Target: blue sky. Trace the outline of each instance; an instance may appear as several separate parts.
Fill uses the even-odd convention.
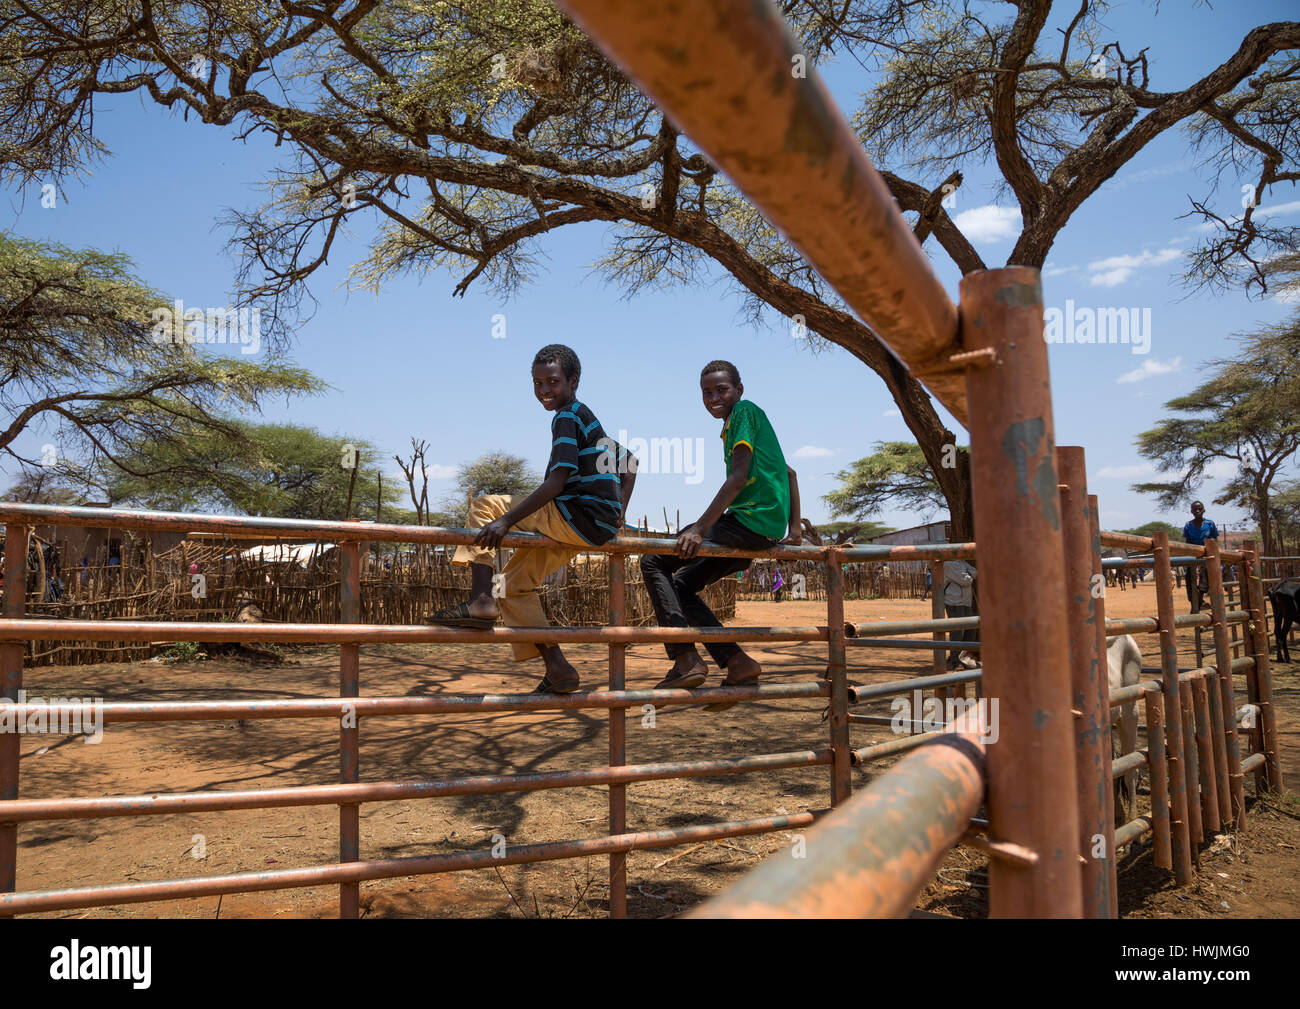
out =
[[[441,273],[389,282],[379,297],[343,290],[348,267],[363,251],[374,219],[357,215],[354,240],[343,244],[310,284],[321,305],[289,353],[334,389],[320,398],[268,403],[262,416],[372,441],[383,451],[386,478],[401,479],[392,455],[405,451],[412,435],[429,441],[438,479],[430,483],[431,501],[451,489],[455,466],[496,448],[524,455],[540,470],[549,452],[548,416],[532,397],[528,364],[545,342],[569,343],[584,361],[580,395],[614,436],[701,439],[704,463],[694,475],[641,472],[630,512],[662,527],[664,510],[688,523],[704,509],[724,477],[718,428],[699,402],[698,371],[709,358],[727,358],[739,365],[748,397],[766,410],[800,479],[805,515],[818,522],[829,517],[821,496],[836,486],[833,473],[869,451],[873,441],[910,438],[879,378],[837,347],[814,352],[785,326],[755,329],[742,318],[739,298],[724,276],[694,289],[644,293],[629,301],[590,269],[611,234],[604,224],[575,225],[551,236],[539,280],[505,303],[475,284],[463,298],[451,297],[459,276]],[[1207,188],[1193,168],[1181,130],[1155,141],[1079,210],[1056,243],[1044,273],[1046,306],[1151,310],[1150,353],[1134,354],[1132,346],[1063,344],[1050,347],[1057,442],[1086,448],[1090,490],[1100,495],[1103,525],[1120,529],[1158,518],[1183,522],[1127,488],[1135,480],[1152,478],[1133,446],[1134,435],[1160,420],[1163,402],[1194,387],[1203,361],[1233,354],[1233,335],[1282,319],[1294,306],[1231,295],[1191,294],[1179,284],[1182,254],[1198,237],[1194,221],[1178,219]],[[258,135],[247,141],[129,96],[96,103],[96,133],[112,152],[84,182],[69,182],[56,208],[42,209],[38,186],[7,193],[0,226],[24,236],[126,252],[144,281],[193,307],[226,305],[234,272],[217,219],[226,208],[250,209],[262,202],[259,186],[281,154]],[[1207,8],[1166,2],[1155,18],[1148,4],[1117,4],[1107,21],[1113,37],[1150,46],[1153,90],[1181,88],[1228,58],[1251,27],[1291,15],[1284,2],[1243,2]],[[991,267],[1003,264],[1019,225],[1008,198],[997,205],[990,168],[971,167],[951,212]],[[849,112],[869,79],[855,63],[837,63],[823,70],[833,92]],[[1280,189],[1260,201],[1280,215],[1300,215],[1300,192]],[[1225,216],[1239,208],[1241,179],[1224,178],[1214,205]],[[936,245],[928,244],[937,272],[955,300],[959,274]],[[926,514],[890,512],[880,519],[899,528],[927,520]],[[36,456],[49,433],[30,432],[17,447]],[[1211,505],[1209,515],[1238,529],[1243,514]],[[505,339],[493,338],[493,315],[505,315]],[[1201,494],[1209,502],[1219,481],[1210,481]]]

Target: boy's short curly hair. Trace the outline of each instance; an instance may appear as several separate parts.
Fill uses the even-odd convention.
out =
[[[702,370],[700,374],[701,379],[707,375],[716,372],[726,372],[734,385],[739,386],[741,382],[740,376],[738,370],[735,365],[728,361],[722,360],[715,360],[708,363]]]
[[[579,359],[575,352],[566,345],[556,344],[550,344],[538,351],[532,363],[532,367],[542,364],[559,364],[566,378],[579,378],[581,373],[581,367]]]

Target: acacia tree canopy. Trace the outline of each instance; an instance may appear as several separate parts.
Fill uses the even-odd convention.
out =
[[[944,496],[919,445],[901,441],[875,442],[875,453],[853,463],[851,467],[835,474],[843,486],[824,496],[833,516],[846,516],[860,520],[890,507],[929,516],[945,505]],[[957,456],[966,454],[966,450],[954,448],[952,462],[956,463]]]
[[[1191,501],[1205,477],[1207,467],[1217,459],[1234,463],[1235,471],[1213,503],[1246,507],[1257,520],[1266,553],[1274,551],[1270,494],[1273,483],[1287,465],[1293,463],[1300,448],[1300,317],[1299,313],[1287,321],[1244,338],[1239,358],[1215,362],[1210,377],[1189,393],[1165,403],[1166,409],[1182,416],[1171,416],[1137,437],[1138,453],[1155,462],[1161,472],[1174,475],[1170,481],[1135,484],[1133,490],[1156,495],[1161,507],[1169,509]]]
[[[322,434],[314,429],[290,424],[256,424],[234,419],[229,422],[244,435],[237,442],[212,431],[196,430],[178,443],[145,443],[136,445],[126,460],[133,468],[151,474],[145,477],[130,476],[115,467],[105,475],[104,487],[110,503],[173,511],[209,510],[284,518],[344,519],[355,452],[356,478],[353,490],[353,515],[372,516],[378,490],[378,452],[364,439]],[[401,499],[401,488],[391,479],[382,490],[385,520],[402,522],[397,504]]]
[[[922,387],[825,286],[804,261],[582,34],[545,0],[385,0],[330,0],[317,7],[291,0],[122,5],[95,0],[0,0],[0,160],[10,181],[76,173],[106,152],[93,131],[97,95],[133,93],[244,136],[266,130],[289,150],[290,164],[274,176],[267,205],[231,215],[243,298],[266,303],[273,331],[283,336],[308,302],[307,284],[344,228],[373,219],[369,252],[352,272],[355,284],[375,289],[400,272],[457,271],[456,294],[478,280],[504,293],[535,277],[548,232],[592,220],[613,225],[600,270],[627,290],[695,281],[713,263],[731,275],[755,315],[800,316],[808,331],[849,351],[883,378],[950,509],[955,537],[973,535],[969,468],[943,468],[940,455],[954,440]],[[1107,0],[1082,0],[1076,12],[1051,19],[1051,0],[1015,0],[985,8],[963,0],[783,1],[781,10],[812,62],[835,53],[881,73],[869,86],[854,123],[921,241],[932,236],[964,273],[986,266],[941,206],[943,195],[972,167],[995,163],[1024,223],[1007,263],[1040,267],[1060,232],[1085,200],[1157,137],[1182,125],[1191,129],[1191,146],[1217,182],[1249,175],[1261,202],[1274,184],[1296,180],[1300,23],[1280,22],[1251,29],[1221,64],[1180,89],[1161,90],[1151,81],[1150,47],[1115,38],[1104,26]],[[1291,237],[1252,208],[1232,217],[1217,216],[1204,194],[1192,210],[1214,226],[1193,261],[1192,279],[1210,284],[1265,283],[1259,264]]]
[[[92,249],[73,250],[54,243],[31,241],[0,233],[0,405],[10,416],[0,434],[0,448],[27,469],[41,468],[74,483],[91,484],[98,465],[106,460],[141,479],[153,472],[147,459],[131,450],[140,443],[151,443],[175,462],[184,455],[188,439],[199,433],[238,443],[245,431],[222,414],[224,404],[256,407],[269,396],[312,394],[326,387],[305,370],[287,365],[272,354],[258,359],[210,355],[188,342],[159,342],[155,310],[172,302],[135,278],[129,258]],[[13,445],[26,430],[42,430],[51,423],[55,428],[50,448],[60,450],[57,457],[35,459],[22,456]],[[165,322],[161,335],[175,339],[182,320]]]

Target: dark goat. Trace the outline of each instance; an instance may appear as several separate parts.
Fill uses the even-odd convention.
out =
[[[1300,579],[1285,579],[1273,587],[1268,593],[1273,607],[1274,623],[1274,636],[1276,641],[1278,662],[1291,662],[1287,639],[1293,623],[1300,617]]]

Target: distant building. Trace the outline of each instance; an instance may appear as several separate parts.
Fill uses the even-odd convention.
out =
[[[891,532],[870,539],[871,545],[906,546],[916,546],[950,542],[950,521],[942,520]],[[925,569],[926,561],[890,561],[891,569],[902,572],[918,571]]]

